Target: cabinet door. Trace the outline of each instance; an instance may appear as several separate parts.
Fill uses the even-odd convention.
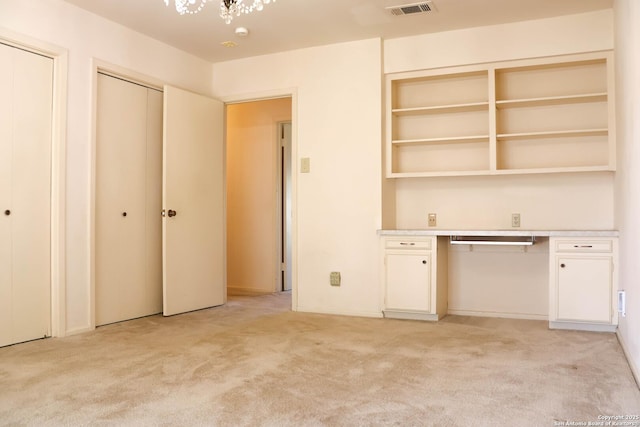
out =
[[[557,256],[556,261],[556,266],[558,285],[558,319],[567,320],[604,322],[611,323],[611,312],[612,278],[613,266],[611,257],[591,257]]]
[[[431,257],[429,252],[417,253],[387,252],[386,257],[386,287],[385,304],[386,308],[406,310],[430,311],[430,271]]]

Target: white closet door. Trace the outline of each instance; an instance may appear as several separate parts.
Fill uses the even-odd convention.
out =
[[[147,135],[146,158],[146,295],[144,301],[147,313],[160,313],[162,309],[162,218],[161,214],[162,206],[162,165],[163,117],[163,93],[157,90],[147,89]]]
[[[97,140],[96,155],[96,293],[96,324],[101,325],[157,313],[162,309],[158,296],[161,292],[160,271],[160,213],[161,175],[154,176],[147,167],[148,157],[157,161],[156,169],[162,164],[158,153],[161,149],[161,131],[157,128],[162,119],[162,98],[148,94],[151,89],[113,77],[98,74]],[[153,248],[148,246],[151,241],[159,245],[156,250],[157,258],[153,266]],[[156,200],[157,207],[151,209],[146,199]],[[158,276],[155,283],[147,281],[154,274]],[[148,118],[149,111],[161,117]],[[159,219],[150,220],[154,216]]]
[[[11,219],[10,215],[6,215],[6,211],[11,209],[12,189],[12,141],[13,119],[12,109],[13,89],[13,48],[0,44],[0,94],[4,94],[0,98],[0,346],[12,344],[12,332],[13,328],[12,313],[12,271]]]
[[[0,121],[0,239],[0,327],[0,346],[50,336],[50,303],[51,277],[50,270],[51,156],[51,117],[53,94],[53,60],[49,58],[0,44],[0,78],[1,82]]]
[[[220,101],[165,85],[164,94],[164,147],[163,208],[167,214],[163,219],[163,296],[164,316],[220,305],[225,302],[224,263],[224,190],[223,106]]]

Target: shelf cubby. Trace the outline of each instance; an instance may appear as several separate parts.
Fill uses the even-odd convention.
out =
[[[505,174],[615,171],[615,128],[612,54],[607,52],[544,58],[387,75],[387,177],[398,177],[470,175],[501,175]]]

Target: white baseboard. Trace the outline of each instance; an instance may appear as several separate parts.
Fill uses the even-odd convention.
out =
[[[607,332],[614,333],[617,329],[617,325],[596,324],[590,323],[571,322],[559,321],[552,321],[548,323],[550,329],[577,330],[581,331],[602,332]]]
[[[443,317],[436,314],[404,310],[400,310],[386,309],[383,312],[385,318],[389,318],[407,320],[439,321],[438,320]]]
[[[304,307],[299,305],[295,311],[305,313],[323,314],[344,316],[359,317],[382,318],[383,316],[382,312],[373,312],[365,311],[361,312],[359,311],[355,312],[351,311],[336,311],[330,310],[330,311],[314,308]]]
[[[636,365],[628,350],[627,346],[623,338],[620,333],[619,328],[616,335],[620,344],[624,354],[627,360],[637,385],[640,390],[640,367]]]
[[[506,318],[516,319],[533,320],[548,320],[548,316],[544,315],[533,314],[513,313],[493,312],[462,310],[449,309],[447,314],[452,315],[483,317]]]
[[[275,293],[272,291],[267,291],[263,289],[256,288],[238,287],[231,287],[227,286],[227,294],[234,296],[252,296],[265,295]]]
[[[91,327],[81,327],[83,328],[78,328],[66,330],[64,336],[68,336],[81,334],[83,333],[90,332],[95,330],[95,328]]]

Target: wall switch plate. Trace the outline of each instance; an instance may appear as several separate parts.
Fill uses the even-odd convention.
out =
[[[310,173],[310,158],[306,157],[305,158],[301,158],[301,173]]]
[[[429,213],[428,216],[428,225],[429,227],[433,227],[437,226],[437,217],[436,213]]]
[[[519,227],[520,227],[521,223],[520,213],[512,213],[511,222],[512,227],[516,228]]]
[[[340,272],[331,272],[330,275],[330,282],[331,286],[340,286],[341,284],[341,277]]]

